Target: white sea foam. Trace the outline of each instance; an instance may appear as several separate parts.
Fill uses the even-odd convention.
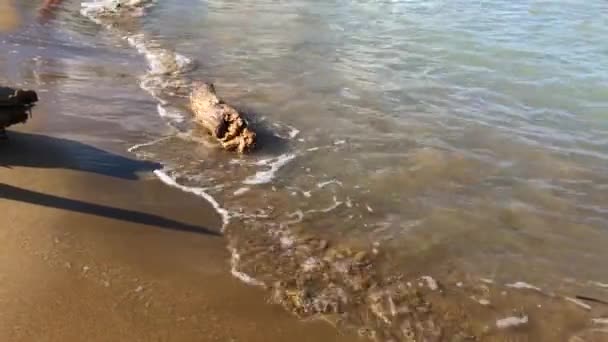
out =
[[[198,187],[190,187],[182,185],[178,183],[170,176],[166,172],[162,170],[155,170],[154,173],[162,182],[168,185],[179,189],[185,192],[191,193],[196,195],[202,197],[209,202],[220,215],[222,218],[222,230],[225,228],[229,221],[230,216],[228,211],[220,206],[218,202],[202,188]]]
[[[142,11],[132,11],[135,9],[144,9],[154,2],[150,0],[100,0],[96,1],[86,2],[81,3],[81,14],[88,17],[93,18],[104,16],[117,14],[124,9],[130,9],[133,15],[141,15]]]
[[[149,71],[152,75],[175,74],[189,71],[194,67],[194,63],[190,58],[174,52],[170,50],[159,47],[154,42],[147,40],[143,34],[136,34],[125,37],[128,43],[134,47],[135,47],[140,54],[144,55],[148,63]]]
[[[271,162],[269,161],[261,165],[269,165],[270,169],[263,171],[259,171],[254,175],[247,178],[243,181],[244,184],[253,185],[263,184],[268,183],[274,179],[276,172],[282,167],[288,163],[297,156],[294,154],[284,154],[274,159]]]
[[[504,318],[496,321],[496,326],[501,329],[517,326],[528,323],[528,316],[525,315],[521,317],[513,316]]]
[[[160,116],[166,119],[179,123],[183,122],[185,118],[183,113],[177,109],[166,106],[164,106],[160,104],[157,105],[157,110]]]
[[[523,289],[528,289],[535,290],[540,292],[541,290],[540,288],[530,284],[523,282],[519,281],[511,284],[506,284],[505,286],[510,288]]]
[[[335,184],[341,186],[343,186],[343,183],[335,179],[332,179],[332,180],[321,182],[317,184],[317,188],[323,188],[331,184]]]
[[[251,189],[248,187],[241,187],[233,192],[234,197],[235,196],[239,196],[249,191]]]
[[[144,143],[136,144],[130,147],[127,151],[132,153],[133,152],[134,152],[140,148],[153,145],[159,142],[170,138],[170,136],[166,136],[168,137],[164,137],[147,142]]]
[[[290,130],[289,134],[289,138],[292,139],[296,137],[300,132],[301,131],[292,126],[288,126]]]
[[[591,310],[592,308],[591,306],[587,304],[582,301],[575,298],[569,297],[564,297],[566,300],[587,310]]]
[[[231,274],[236,278],[240,280],[249,285],[265,287],[265,285],[263,282],[256,279],[245,273],[238,270],[238,265],[240,261],[240,255],[235,248],[229,248],[231,255]]]
[[[475,296],[470,296],[471,299],[476,302],[480,304],[481,305],[486,306],[491,304],[491,302],[489,300],[485,299],[479,299]]]
[[[608,288],[608,283],[605,283],[594,281],[590,283],[598,287],[603,288]]]
[[[294,218],[290,220],[285,222],[283,223],[285,224],[296,224],[302,222],[303,218],[304,218],[304,214],[302,210],[299,209],[294,212],[290,213],[287,216],[290,218]]]
[[[325,208],[321,209],[315,209],[307,210],[306,212],[307,214],[312,213],[327,213],[332,211],[342,205],[343,203],[342,201],[338,201],[337,197],[335,196],[333,196],[333,201],[335,202],[331,205]]]

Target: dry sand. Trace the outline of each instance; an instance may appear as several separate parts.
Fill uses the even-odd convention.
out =
[[[324,322],[301,322],[278,307],[266,303],[264,290],[246,286],[229,274],[229,255],[219,229],[220,218],[203,199],[166,186],[144,171],[156,166],[110,153],[72,140],[50,137],[29,123],[30,131],[10,132],[11,142],[0,142],[0,239],[3,245],[0,254],[0,341],[353,341],[356,337],[343,335]],[[143,178],[136,179],[135,171],[143,171]]]

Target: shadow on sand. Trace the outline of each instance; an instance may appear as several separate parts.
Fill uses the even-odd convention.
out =
[[[136,180],[139,172],[151,171],[159,168],[160,164],[136,160],[118,155],[75,141],[30,133],[11,132],[9,141],[0,142],[0,166],[10,168],[14,166],[69,169],[93,173],[130,180]],[[198,226],[187,224],[151,214],[70,199],[20,188],[5,184],[0,182],[0,198],[60,209],[67,210],[119,220],[158,227],[172,230],[214,235],[221,235],[213,230]]]
[[[107,206],[90,203],[82,201],[69,199],[15,187],[7,184],[0,183],[0,198],[60,209],[67,210],[109,218],[168,229],[172,230],[214,235],[221,235],[216,232],[203,227],[187,224],[150,214]]]
[[[94,173],[123,179],[134,180],[138,179],[137,173],[152,171],[161,168],[161,164],[152,162],[135,160],[105,151],[98,148],[75,141],[66,139],[37,134],[11,131],[9,135],[9,141],[0,142],[0,167],[10,167],[14,166],[48,168],[61,168]]]

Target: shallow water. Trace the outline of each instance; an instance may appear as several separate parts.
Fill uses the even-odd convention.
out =
[[[541,289],[544,295],[575,296],[581,294],[606,299],[608,230],[608,50],[604,42],[608,32],[608,4],[603,1],[510,2],[497,0],[473,3],[465,1],[293,1],[289,5],[268,1],[215,1],[186,0],[157,2],[134,17],[95,24],[79,14],[79,2],[64,2],[50,21],[42,24],[26,20],[25,28],[2,39],[0,62],[11,81],[21,79],[11,71],[23,59],[35,64],[34,86],[42,89],[52,83],[65,113],[120,124],[125,132],[116,135],[127,144],[144,143],[132,149],[138,156],[162,162],[166,168],[158,175],[171,185],[211,197],[226,217],[225,232],[233,253],[233,274],[271,289],[275,299],[301,315],[333,314],[379,339],[407,339],[407,332],[395,310],[377,307],[378,293],[393,295],[407,280],[429,275],[445,284],[465,283],[463,293],[456,292],[447,300],[425,299],[446,311],[467,308],[474,321],[489,314],[469,309],[471,292],[480,291],[493,302],[491,319],[515,315],[544,315],[543,310],[525,311],[539,301],[517,293],[505,303],[476,287],[488,282],[501,286],[521,281]],[[183,89],[194,79],[214,82],[221,96],[246,111],[263,138],[260,149],[253,155],[239,157],[218,150],[203,132],[190,124]],[[545,341],[571,335],[581,326],[568,327],[556,338],[532,317],[527,337]],[[111,134],[90,133],[86,139],[111,139]],[[416,337],[432,335],[429,327],[413,330]],[[555,308],[566,318],[572,308],[566,305]],[[341,308],[319,308],[320,303],[340,304]],[[374,278],[361,285],[361,273]],[[90,110],[81,111],[83,99]],[[179,84],[177,92],[166,84]],[[450,322],[442,317],[433,324]]]

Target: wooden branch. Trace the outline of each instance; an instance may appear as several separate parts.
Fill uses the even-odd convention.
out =
[[[209,131],[212,136],[216,138],[225,149],[238,151],[240,153],[248,152],[255,147],[256,133],[249,129],[246,119],[233,107],[225,103],[217,96],[213,84],[203,83],[195,83],[190,98],[191,107],[194,113],[194,120]]]

